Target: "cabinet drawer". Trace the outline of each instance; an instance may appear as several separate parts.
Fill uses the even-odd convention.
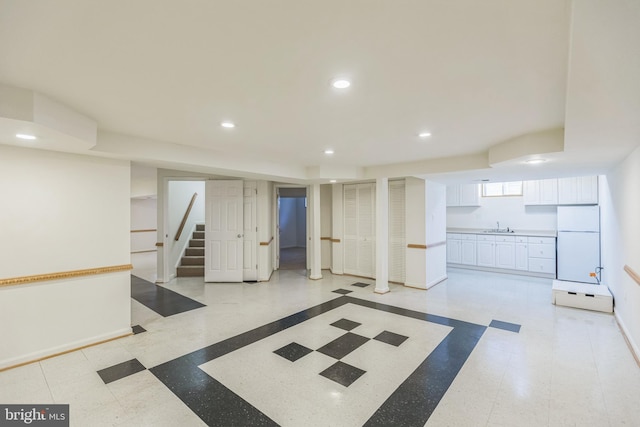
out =
[[[514,243],[515,241],[515,236],[496,236],[495,241],[497,242],[501,242]]]
[[[533,258],[529,258],[528,263],[529,271],[533,272],[544,273],[555,274],[556,270],[556,266],[555,259]]]
[[[493,235],[477,235],[477,241],[495,242],[495,236]]]
[[[461,238],[461,234],[451,233],[447,233],[447,239],[459,239]]]
[[[555,245],[547,244],[540,244],[537,243],[533,244],[529,244],[529,249],[528,251],[529,257],[543,258],[548,259],[555,259],[556,256]]]
[[[475,234],[461,234],[461,239],[464,240],[469,240],[476,241],[477,238]]]
[[[543,244],[551,244],[555,245],[555,238],[553,237],[530,237],[532,236],[528,237],[528,243]]]
[[[515,239],[516,243],[528,243],[528,237],[524,236],[515,236]]]

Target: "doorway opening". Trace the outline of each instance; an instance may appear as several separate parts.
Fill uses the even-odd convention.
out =
[[[284,270],[307,270],[307,209],[306,188],[279,188],[278,207],[279,239],[279,269]]]

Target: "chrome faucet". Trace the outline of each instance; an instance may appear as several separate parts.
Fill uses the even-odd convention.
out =
[[[500,228],[499,221],[497,221],[497,229],[499,232]]]

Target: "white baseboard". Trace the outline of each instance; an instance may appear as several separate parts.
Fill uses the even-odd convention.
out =
[[[27,354],[0,361],[0,370],[2,370],[23,365],[70,352],[115,339],[130,335],[132,334],[131,326],[123,329],[85,339],[76,341],[62,345],[41,350]]]
[[[434,286],[440,283],[448,278],[448,277],[445,273],[445,275],[438,278],[429,282],[425,285],[424,283],[417,283],[405,282],[404,286],[408,287],[425,290],[429,289]]]
[[[629,333],[628,329],[622,319],[617,312],[614,311],[614,315],[623,333],[624,337],[628,344],[637,363],[640,365],[640,349],[637,344]]]

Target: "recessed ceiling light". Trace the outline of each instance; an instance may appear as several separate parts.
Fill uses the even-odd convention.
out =
[[[350,87],[351,84],[350,81],[349,81],[345,79],[336,79],[332,81],[332,86],[335,88],[340,89],[344,89]]]
[[[528,164],[538,164],[546,162],[548,160],[539,158],[537,159],[530,159],[525,162]]]
[[[332,183],[336,183],[337,181],[338,180],[333,179],[328,182]]]
[[[429,132],[422,132],[417,135],[421,138],[427,138],[431,136],[431,133]]]
[[[35,140],[36,138],[35,136],[27,134],[16,134],[16,137],[21,139],[28,140]]]
[[[325,151],[324,149],[324,154],[329,155],[330,155],[334,154],[334,150],[332,149],[326,149]]]
[[[221,123],[221,126],[225,128],[234,128],[235,126],[236,125],[232,122],[228,121],[225,121]]]

